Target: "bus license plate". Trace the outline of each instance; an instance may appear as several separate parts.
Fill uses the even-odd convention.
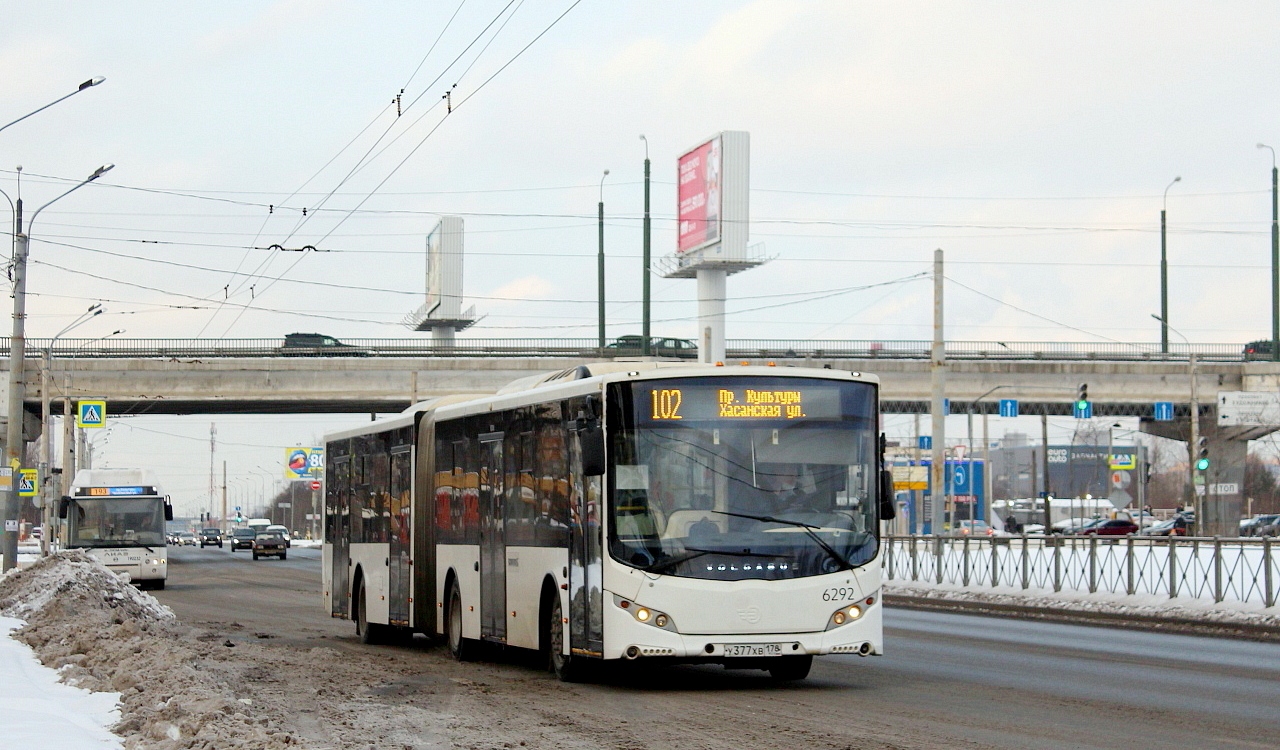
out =
[[[724,657],[767,657],[782,656],[782,644],[772,643],[765,644],[724,644],[722,648]]]

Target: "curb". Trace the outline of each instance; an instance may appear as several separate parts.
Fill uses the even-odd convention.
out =
[[[1002,604],[977,601],[943,599],[886,593],[881,597],[885,605],[910,609],[1008,617],[1022,619],[1162,632],[1210,637],[1223,637],[1266,642],[1280,642],[1280,627],[1247,623],[1221,622],[1187,618],[1122,613],[1072,610],[1064,608]]]

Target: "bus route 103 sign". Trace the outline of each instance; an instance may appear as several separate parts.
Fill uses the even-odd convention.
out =
[[[306,448],[302,447],[285,449],[285,479],[290,481],[299,480],[310,480],[316,478],[323,473],[324,463],[324,449],[319,447]]]
[[[680,421],[782,421],[839,420],[841,413],[840,390],[838,386],[798,383],[794,386],[760,387],[653,386],[637,388],[637,397],[647,406],[642,413],[650,423],[672,423]]]

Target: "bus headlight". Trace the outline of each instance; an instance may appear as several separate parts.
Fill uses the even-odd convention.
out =
[[[614,595],[615,605],[631,614],[639,622],[662,629],[677,632],[671,617],[665,613],[654,610],[618,596]]]
[[[147,562],[148,565],[156,566],[165,564],[167,560],[155,558],[157,559],[148,559]]]
[[[857,604],[852,604],[837,610],[831,615],[827,628],[829,630],[843,625],[858,619],[862,616],[863,610],[861,606]]]

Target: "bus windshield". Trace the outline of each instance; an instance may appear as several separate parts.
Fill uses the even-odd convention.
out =
[[[69,514],[69,547],[104,547],[165,546],[165,520],[163,499],[159,497],[116,497],[98,498],[76,497]]]
[[[877,555],[876,490],[877,447],[875,387],[870,384],[806,378],[728,376],[714,379],[692,378],[626,383],[615,386],[610,398],[610,554],[618,561],[653,573],[720,580],[793,578],[837,572],[866,564]]]

